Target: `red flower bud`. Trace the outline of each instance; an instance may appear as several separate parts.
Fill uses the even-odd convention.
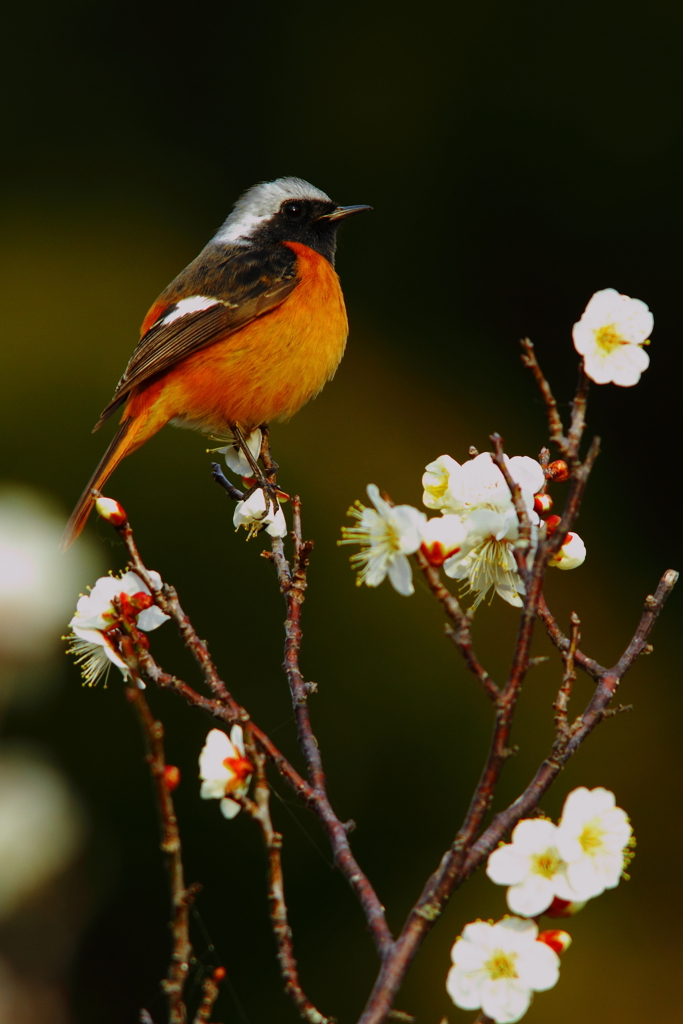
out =
[[[561,520],[561,517],[557,515],[551,515],[545,520],[546,528],[546,534],[548,538],[554,533],[558,526]]]
[[[119,527],[127,522],[127,515],[122,505],[114,499],[101,496],[95,501],[95,507],[98,514],[104,519],[109,522],[115,527]]]
[[[545,514],[551,510],[553,503],[551,496],[546,493],[542,494],[537,494],[534,499],[534,510],[539,514]]]
[[[124,619],[129,622],[134,622],[137,618],[140,612],[148,608],[154,603],[151,594],[141,591],[131,595],[122,592],[119,596],[119,602]]]
[[[549,908],[543,913],[547,916],[553,918],[563,918],[572,916],[584,907],[586,901],[568,901],[555,897]]]
[[[545,472],[547,479],[557,482],[563,482],[569,479],[570,474],[568,464],[563,460],[557,460],[552,462],[545,468]]]
[[[559,955],[563,953],[568,948],[571,943],[571,937],[567,932],[560,930],[546,930],[539,934],[537,940],[546,944]]]
[[[214,970],[213,975],[213,980],[218,983],[222,981],[226,976],[226,971],[224,967],[219,967]]]
[[[171,792],[175,790],[181,781],[181,774],[179,768],[173,765],[166,765],[164,769],[164,779],[165,785],[168,791]]]

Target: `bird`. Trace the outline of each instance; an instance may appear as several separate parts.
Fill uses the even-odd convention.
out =
[[[196,258],[163,290],[143,320],[139,341],[108,405],[104,409],[93,432],[123,405],[120,425],[73,511],[61,541],[65,551],[81,533],[96,499],[92,492],[99,490],[122,460],[140,447],[168,423],[219,435],[229,431],[239,440],[269,421],[288,419],[317,394],[334,374],[344,353],[348,334],[348,320],[338,275],[334,269],[337,229],[345,218],[372,209],[366,205],[339,206],[324,192],[298,177],[284,177],[254,185],[239,198],[227,219]]]

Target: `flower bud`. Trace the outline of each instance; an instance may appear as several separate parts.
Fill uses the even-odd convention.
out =
[[[566,537],[558,552],[549,560],[548,565],[565,570],[573,569],[579,566],[585,561],[586,555],[586,548],[584,543],[578,535],[570,532]]]
[[[537,940],[544,943],[550,947],[553,951],[559,955],[566,951],[572,942],[571,937],[567,932],[560,930],[547,930],[539,933]]]
[[[546,478],[555,482],[563,482],[569,479],[570,474],[568,464],[563,460],[556,460],[548,464],[548,465],[545,469]]]
[[[439,567],[452,555],[459,551],[465,538],[466,530],[458,516],[449,514],[430,519],[422,526],[422,539],[421,550],[432,566]]]
[[[169,792],[173,792],[177,787],[181,780],[181,774],[179,768],[176,766],[167,764],[164,769],[164,782],[166,787]]]
[[[545,915],[552,918],[561,918],[570,917],[581,910],[585,906],[587,901],[569,901],[555,897],[552,903],[544,912]]]
[[[546,531],[546,536],[549,537],[554,533],[558,526],[561,520],[561,517],[557,515],[552,515],[547,517],[545,521]]]
[[[214,969],[213,976],[213,980],[218,983],[222,981],[226,976],[226,971],[224,967],[218,967]]]
[[[127,515],[122,505],[114,499],[100,496],[95,503],[95,507],[98,514],[104,519],[109,522],[115,527],[121,526],[127,522]]]
[[[546,493],[534,495],[534,511],[540,515],[549,512],[552,507],[553,503],[551,496]]]

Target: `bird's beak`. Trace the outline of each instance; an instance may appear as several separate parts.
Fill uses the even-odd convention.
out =
[[[331,213],[325,214],[318,218],[319,220],[338,221],[361,212],[372,210],[372,207],[367,205],[353,205],[349,206],[340,206],[335,209]]]

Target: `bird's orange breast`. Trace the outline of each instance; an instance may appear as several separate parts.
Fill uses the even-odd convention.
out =
[[[348,333],[348,321],[338,276],[328,260],[301,243],[285,242],[296,253],[298,285],[283,303],[223,340],[219,340],[187,358],[129,401],[129,413],[135,414],[137,405],[152,399],[154,419],[181,421],[187,425],[217,431],[234,422],[247,431],[262,423],[291,416],[316,394],[333,375],[343,355]]]

